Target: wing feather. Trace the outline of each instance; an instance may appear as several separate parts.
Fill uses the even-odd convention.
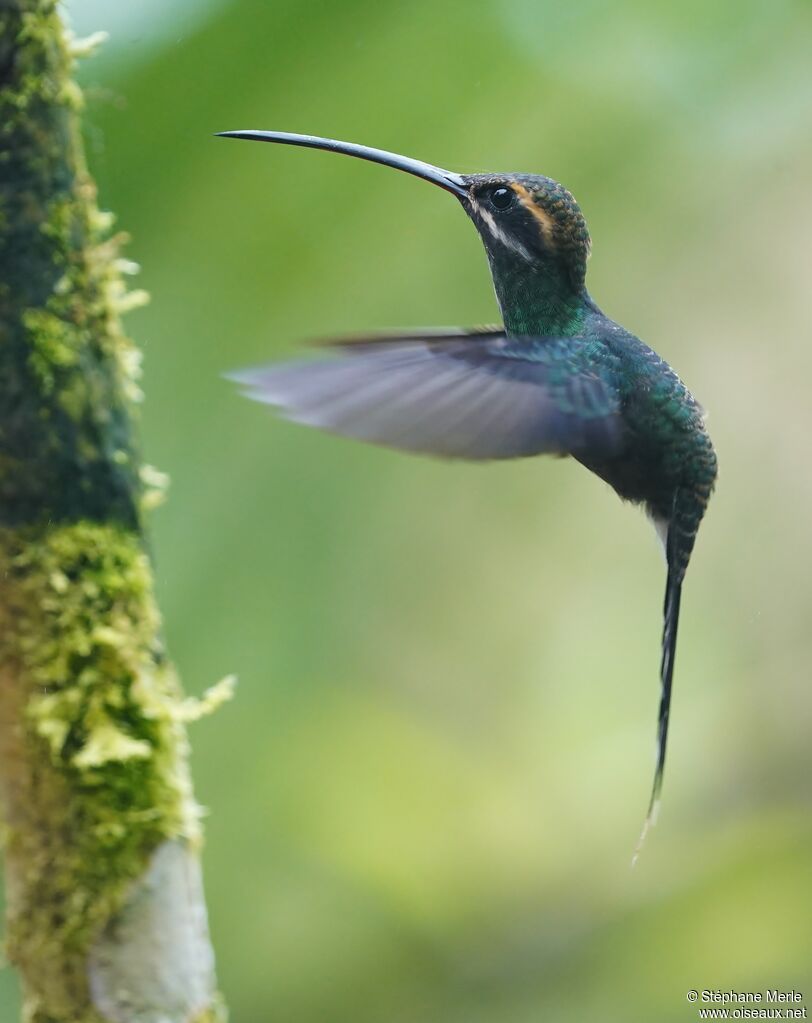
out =
[[[232,374],[248,397],[277,407],[286,418],[330,432],[403,450],[471,460],[506,459],[545,453],[610,454],[621,443],[622,423],[610,352],[585,338],[508,338],[502,330],[466,331],[449,330],[335,342],[318,357],[267,366]]]

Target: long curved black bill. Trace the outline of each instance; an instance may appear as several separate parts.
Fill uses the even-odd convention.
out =
[[[314,136],[283,132],[248,130],[217,132],[217,136],[277,143],[325,150],[355,157],[394,168],[416,176],[433,183],[449,191],[462,199],[469,197],[464,176],[423,162],[386,151],[352,143]]]

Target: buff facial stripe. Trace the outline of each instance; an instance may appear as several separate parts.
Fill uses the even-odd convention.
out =
[[[517,196],[522,204],[538,222],[543,242],[548,246],[554,246],[554,222],[550,215],[537,205],[528,189],[518,183],[514,182],[509,185]]]

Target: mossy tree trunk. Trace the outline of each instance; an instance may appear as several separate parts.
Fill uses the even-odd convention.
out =
[[[25,1020],[31,1023],[207,1023],[224,1017],[216,991],[199,867],[199,816],[188,774],[185,723],[191,713],[163,651],[142,524],[145,509],[155,496],[155,474],[143,470],[133,436],[133,407],[138,398],[138,352],[121,332],[120,315],[139,296],[127,295],[109,219],[97,210],[93,181],[85,169],[79,131],[80,91],[71,78],[73,54],[53,0],[3,0],[0,4],[0,793],[4,818],[8,956],[22,976]]]

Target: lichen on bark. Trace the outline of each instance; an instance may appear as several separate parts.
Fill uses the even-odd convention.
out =
[[[198,705],[184,698],[163,647],[143,529],[144,510],[155,503],[164,484],[160,474],[142,465],[135,438],[134,406],[139,397],[139,353],[123,332],[120,316],[144,297],[123,284],[120,237],[111,233],[111,218],[97,209],[94,185],[85,167],[79,130],[82,96],[71,76],[75,45],[67,38],[53,0],[6,0],[0,8],[0,790],[4,820],[8,958],[21,971],[27,1023],[214,1023],[225,1016],[216,988],[199,877],[200,823],[187,766],[186,722],[228,695],[224,686]],[[166,906],[173,906],[177,926],[167,927]]]

